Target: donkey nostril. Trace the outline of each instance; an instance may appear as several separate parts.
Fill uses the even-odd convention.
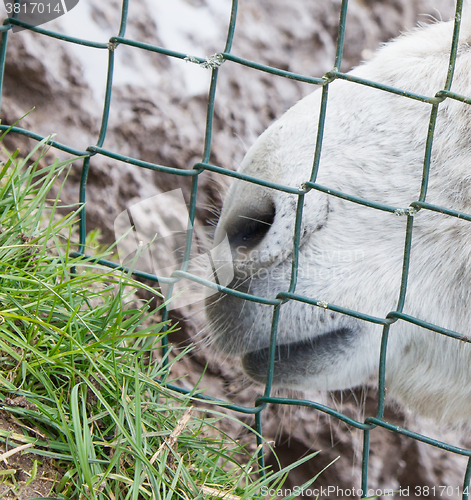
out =
[[[271,199],[265,202],[263,206],[253,207],[247,207],[246,210],[242,211],[226,224],[226,230],[231,248],[235,249],[242,246],[246,248],[254,247],[260,243],[267,233],[273,223],[275,216],[275,207]]]

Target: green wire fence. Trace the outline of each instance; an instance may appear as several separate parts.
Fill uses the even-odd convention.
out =
[[[453,99],[471,105],[471,97],[450,92],[457,53],[463,0],[457,0],[453,36],[445,87],[432,96],[424,96],[340,72],[343,52],[348,0],[343,0],[341,5],[336,53],[332,70],[318,78],[282,70],[239,57],[231,53],[237,18],[238,0],[232,0],[232,8],[225,46],[221,52],[210,58],[203,58],[126,38],[129,0],[123,0],[120,27],[117,35],[102,43],[68,36],[22,22],[15,17],[5,19],[1,27],[0,66],[0,98],[3,84],[9,30],[16,25],[41,35],[54,38],[61,42],[78,44],[108,52],[108,71],[101,126],[96,144],[81,150],[51,140],[47,141],[52,147],[70,154],[84,157],[81,176],[79,200],[83,207],[80,216],[80,248],[73,256],[94,260],[84,252],[86,232],[85,215],[88,171],[94,156],[100,155],[129,164],[171,175],[191,177],[192,183],[187,236],[182,268],[169,278],[160,277],[137,270],[133,273],[140,277],[169,284],[171,288],[180,279],[187,279],[244,299],[272,306],[273,310],[268,375],[263,396],[256,399],[253,407],[236,405],[172,385],[172,389],[188,394],[192,394],[199,399],[240,413],[254,414],[258,445],[262,444],[262,412],[270,404],[302,406],[325,413],[363,432],[363,451],[361,489],[365,498],[368,490],[368,464],[371,432],[378,426],[452,453],[468,457],[468,464],[464,475],[462,498],[467,500],[471,477],[471,450],[457,447],[391,424],[384,419],[385,370],[388,336],[391,325],[398,321],[404,321],[465,342],[471,342],[465,335],[428,323],[403,313],[407,284],[414,216],[418,210],[428,210],[471,221],[471,215],[428,203],[426,199],[434,131],[438,108],[445,99]],[[418,199],[407,208],[390,206],[353,196],[316,183],[320,160],[328,97],[329,84],[338,78],[357,84],[364,85],[423,102],[432,106],[424,157],[421,191]],[[401,285],[397,307],[383,318],[372,316],[297,294],[296,288],[301,221],[305,195],[311,190],[317,190],[370,208],[407,216]],[[210,164],[211,139],[218,74],[223,63],[237,64],[275,75],[322,87],[323,91],[319,118],[317,139],[311,176],[299,189],[277,184]],[[292,270],[289,289],[273,298],[263,298],[224,287],[193,275],[187,270],[192,242],[199,177],[207,171],[214,172],[298,196],[294,232]],[[180,169],[151,163],[119,154],[104,147],[111,104],[115,52],[122,44],[199,64],[211,71],[206,120],[203,158],[191,169]],[[359,421],[315,401],[274,397],[271,394],[279,313],[284,304],[293,300],[320,307],[369,322],[383,326],[380,356],[378,401],[376,416]],[[29,130],[2,124],[0,130],[23,135],[38,141],[45,138]],[[105,260],[96,260],[99,264],[120,269],[118,264]],[[262,472],[264,467],[264,454],[260,445],[259,461]],[[168,311],[164,309],[164,320],[168,319]]]

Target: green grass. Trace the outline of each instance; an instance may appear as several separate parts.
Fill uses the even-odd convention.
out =
[[[50,498],[106,500],[236,498],[245,499],[254,498],[263,486],[279,488],[291,468],[259,478],[256,465],[256,455],[218,430],[218,419],[229,417],[197,407],[191,397],[171,391],[158,381],[168,376],[169,367],[186,353],[172,354],[172,359],[155,355],[165,330],[174,328],[162,323],[155,311],[150,312],[148,303],[136,300],[136,289],[144,288],[153,293],[157,292],[125,274],[69,257],[73,238],[76,233],[77,210],[60,217],[57,200],[46,200],[50,189],[66,179],[68,162],[43,167],[46,148],[41,142],[25,160],[12,155],[0,168],[0,407],[19,424],[15,432],[0,429],[0,441],[8,441],[10,447],[31,444],[26,451],[35,455],[30,477],[35,478],[38,461],[50,458],[60,472],[57,482],[51,486]],[[2,471],[0,481],[11,481],[12,468]]]

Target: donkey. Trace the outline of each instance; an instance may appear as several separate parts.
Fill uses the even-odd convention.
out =
[[[471,323],[471,224],[465,220],[426,209],[410,210],[410,204],[419,199],[432,104],[353,82],[338,79],[329,84],[327,111],[317,183],[353,196],[394,207],[405,207],[396,214],[355,203],[312,188],[305,196],[299,250],[299,272],[295,293],[380,318],[397,308],[403,263],[407,214],[414,217],[411,254],[403,313],[467,336]],[[341,390],[369,383],[378,373],[382,326],[292,299],[281,306],[278,327],[274,382],[279,387],[315,390]],[[215,246],[228,237],[235,274],[230,288],[270,299],[288,290],[291,276],[293,240],[297,195],[235,179],[226,196],[215,235]],[[386,384],[388,396],[421,414],[443,421],[459,423],[468,421],[471,414],[471,345],[400,320],[391,325],[386,360]],[[431,97],[445,87],[454,22],[441,22],[418,28],[384,45],[370,60],[351,71],[352,76]],[[299,101],[261,135],[245,156],[239,172],[298,189],[311,177],[322,92],[321,88]],[[426,202],[471,214],[471,108],[464,102],[448,98],[438,105]],[[205,299],[212,340],[218,349],[241,358],[245,372],[256,381],[265,382],[273,307],[219,292]],[[465,17],[462,22],[452,92],[471,97],[471,24]]]

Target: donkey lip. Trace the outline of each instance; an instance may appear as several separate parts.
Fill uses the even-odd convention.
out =
[[[353,339],[354,333],[352,329],[343,327],[318,336],[300,341],[275,346],[273,378],[273,384],[283,386],[290,385],[309,376],[314,376],[322,372],[326,364],[331,362],[332,353],[339,353],[339,351],[347,351]],[[245,372],[255,381],[263,383],[267,381],[270,351],[268,347],[246,353],[242,358],[242,364]]]

